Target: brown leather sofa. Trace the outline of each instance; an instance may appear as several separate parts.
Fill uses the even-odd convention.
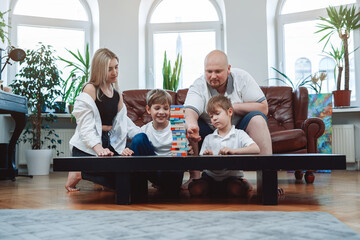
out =
[[[272,141],[273,153],[317,153],[317,140],[324,132],[325,126],[322,120],[318,118],[308,118],[308,92],[306,88],[302,87],[294,91],[289,87],[280,87],[273,86],[269,87],[261,87],[267,99],[269,108],[268,115],[268,124]],[[145,111],[146,99],[146,93],[150,90],[128,90],[123,92],[124,101],[127,107],[129,117],[136,125],[141,126],[151,121],[151,116]],[[184,103],[188,89],[181,89],[176,92],[168,91],[172,95],[173,104],[180,105]],[[312,183],[315,177],[312,170],[307,170],[305,176],[305,182]],[[301,170],[295,172],[296,179],[302,179],[303,175]]]

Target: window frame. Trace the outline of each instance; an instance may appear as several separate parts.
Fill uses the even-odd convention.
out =
[[[88,19],[87,21],[52,18],[30,16],[13,14],[18,0],[12,0],[10,3],[10,10],[11,8],[10,17],[10,22],[12,27],[10,31],[10,37],[13,44],[18,45],[18,37],[17,32],[18,26],[41,27],[45,27],[57,29],[82,30],[85,34],[84,45],[86,48],[86,43],[90,43],[89,44],[90,51],[92,48],[92,23],[93,23],[91,11],[89,6],[86,0],[79,0],[83,7],[87,15]],[[13,79],[18,71],[18,63],[16,66],[8,69],[8,79]],[[8,84],[12,83],[8,81]]]
[[[299,12],[286,14],[281,14],[282,9],[286,1],[287,0],[279,0],[276,15],[277,22],[276,29],[278,41],[277,40],[278,58],[279,58],[277,67],[280,71],[284,72],[286,68],[285,63],[285,53],[284,46],[285,48],[284,29],[284,25],[293,23],[318,20],[320,16],[327,16],[326,8],[311,10],[303,12]],[[360,61],[356,61],[356,59],[360,59],[360,49],[353,53],[354,55],[355,86],[356,93],[356,97],[355,101],[351,101],[351,105],[360,105]],[[352,40],[355,46],[360,46],[360,29],[353,31]],[[360,9],[360,0],[356,0],[356,6]],[[353,4],[349,4],[350,6]]]
[[[145,63],[146,71],[146,88],[151,89],[155,88],[155,83],[153,78],[154,60],[154,50],[153,52],[154,45],[153,36],[158,33],[197,32],[214,31],[216,36],[215,43],[216,41],[216,49],[224,51],[224,23],[222,13],[220,8],[216,2],[216,0],[209,0],[214,7],[218,15],[219,19],[218,21],[185,22],[158,23],[150,23],[151,18],[153,14],[157,7],[163,0],[155,0],[152,5],[149,11],[146,21],[146,64]]]

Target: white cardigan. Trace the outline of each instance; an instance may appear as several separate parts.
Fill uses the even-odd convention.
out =
[[[72,114],[76,119],[77,124],[75,133],[69,142],[71,151],[74,146],[80,150],[95,156],[96,152],[92,149],[96,144],[101,144],[102,127],[102,123],[98,109],[95,102],[89,94],[82,92],[76,99],[76,100]],[[141,129],[135,125],[127,115],[127,110],[125,104],[124,104],[120,112],[117,113],[113,121],[112,128],[110,132],[110,143],[117,153],[121,154],[125,147],[127,138],[132,139],[136,134],[141,132]]]

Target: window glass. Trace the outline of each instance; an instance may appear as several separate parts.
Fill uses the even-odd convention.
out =
[[[80,20],[87,21],[88,19],[86,12],[83,6],[79,0],[18,0],[14,10],[14,14],[21,15],[42,17],[49,18],[54,18],[76,20]]]
[[[308,77],[312,72],[312,68],[310,60],[306,58],[300,58],[295,61],[295,81],[298,82]]]
[[[191,22],[214,21],[219,21],[218,15],[212,3],[208,0],[180,0],[162,0],[156,8],[151,17],[150,23],[160,23],[183,22]]]
[[[66,59],[73,59],[66,49],[68,49],[75,52],[79,49],[83,56],[85,37],[85,32],[80,30],[61,29],[55,28],[38,27],[22,26],[18,26],[17,32],[18,38],[18,45],[25,50],[30,49],[38,49],[40,40],[43,44],[52,46],[54,51],[54,55],[62,57]],[[66,64],[61,60],[56,61],[57,66],[61,71],[60,76],[65,80],[69,76],[71,68],[65,68]]]
[[[168,33],[162,33],[154,34],[154,66],[153,75],[156,88],[163,88],[163,83],[162,70],[164,58],[164,52],[166,51],[167,55],[167,59],[171,61],[172,68],[175,64],[177,53],[182,54],[182,77],[179,84],[179,88],[188,88],[193,83],[196,78],[200,77],[203,73],[205,56],[212,50],[216,49],[215,36],[216,32],[210,31],[212,32],[190,32]]]
[[[334,70],[336,67],[336,65],[335,60],[329,57],[325,57],[321,59],[319,65],[319,70],[320,72],[324,72],[328,75],[327,76],[326,80],[323,81],[322,86],[323,92],[330,92],[334,89],[336,88],[336,84],[335,80],[337,77],[335,72],[335,77],[334,74]]]
[[[356,3],[356,0],[340,0],[342,1],[336,0],[286,0],[282,8],[281,14],[285,14],[299,12],[307,11],[317,9],[325,8],[329,6],[337,6],[349,4]]]
[[[308,59],[313,67],[311,71],[314,73],[320,71],[319,66],[320,61],[325,55],[322,50],[324,43],[320,43],[318,42],[321,36],[313,33],[319,29],[316,26],[317,21],[313,21],[308,21],[286,24],[284,26],[284,61],[284,69],[286,74],[292,79],[298,79],[298,75],[297,77],[296,74],[295,64],[298,59],[304,58]],[[340,45],[340,39],[334,37],[332,43],[335,47]],[[354,74],[350,75],[350,85],[355,86]],[[353,52],[353,42],[350,42],[349,47],[349,52]],[[354,62],[351,62],[350,67],[352,69],[354,69]],[[330,48],[330,44],[328,44],[328,48],[324,50],[328,52]],[[326,90],[331,91],[334,89],[324,89],[323,92]],[[352,54],[349,56],[353,58]],[[308,71],[305,68],[304,71]],[[356,96],[353,93],[352,96]],[[330,83],[329,87],[332,85]]]

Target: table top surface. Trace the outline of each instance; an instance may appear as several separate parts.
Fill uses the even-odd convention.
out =
[[[345,155],[335,154],[273,154],[271,155],[248,155],[194,156],[183,156],[179,157],[165,156],[112,156],[98,157],[94,156],[84,157],[66,157],[54,158],[54,171],[92,171],[115,172],[140,171],[165,170],[201,170],[205,169],[214,170],[218,170],[222,169],[233,170],[239,169],[244,170],[311,170],[325,170],[346,169],[346,159]]]

